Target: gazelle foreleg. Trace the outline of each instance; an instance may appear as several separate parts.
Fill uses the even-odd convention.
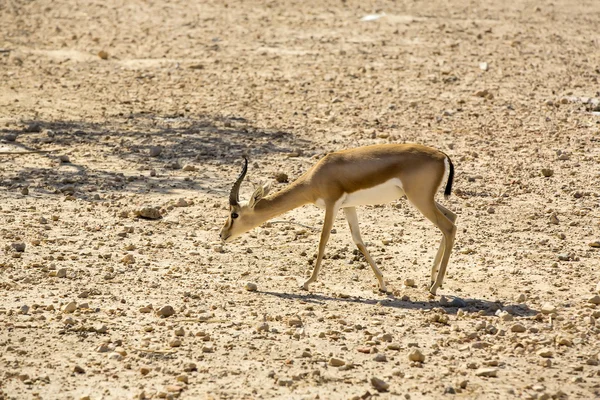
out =
[[[335,217],[338,211],[337,205],[327,205],[325,214],[325,218],[321,233],[319,245],[318,250],[318,254],[317,259],[310,278],[303,283],[302,289],[307,290],[309,289],[309,285],[317,280],[317,278],[320,268],[324,254],[325,248],[329,238]]]
[[[368,252],[364,243],[361,238],[357,215],[355,207],[348,207],[344,209],[345,216],[348,222],[349,226],[352,236],[353,241],[364,256],[370,265],[378,281],[379,285],[379,290],[385,292],[387,291],[382,272],[378,268]]]
[[[435,257],[431,272],[431,282],[430,287],[433,286],[438,274],[438,269],[444,253],[445,243],[445,237],[443,236],[440,242],[438,250]],[[446,216],[454,224],[457,218],[457,215],[443,206],[436,201],[435,204],[439,211]]]

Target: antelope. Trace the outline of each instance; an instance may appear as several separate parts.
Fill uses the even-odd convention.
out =
[[[317,259],[310,277],[302,285],[301,289],[308,290],[310,284],[316,282],[334,220],[339,210],[343,209],[354,242],[369,264],[378,281],[380,291],[388,292],[382,273],[370,255],[361,237],[356,209],[357,206],[387,203],[405,196],[417,209],[441,231],[443,235],[432,267],[429,291],[434,295],[442,284],[453,245],[456,231],[455,223],[457,215],[435,201],[434,197],[447,172],[448,176],[444,193],[446,199],[451,193],[454,175],[454,166],[448,155],[436,149],[417,144],[381,144],[349,149],[328,154],[295,181],[277,193],[268,196],[270,186],[258,186],[246,203],[239,200],[239,190],[248,169],[248,161],[245,157],[241,173],[233,185],[229,195],[230,213],[220,233],[221,240],[227,244],[242,234],[283,213],[307,204],[313,204],[325,211],[325,217],[320,236]]]

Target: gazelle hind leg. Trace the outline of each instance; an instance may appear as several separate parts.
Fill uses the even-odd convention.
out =
[[[454,223],[447,217],[444,214],[433,199],[434,193],[433,189],[430,194],[425,191],[418,191],[405,191],[408,199],[422,214],[441,230],[443,237],[441,245],[436,256],[436,262],[440,252],[442,252],[440,264],[435,280],[431,285],[429,290],[432,294],[436,294],[437,289],[441,286],[445,273],[447,265],[454,242],[454,238],[456,230]]]
[[[441,262],[445,247],[445,237],[443,236],[440,242],[434,261],[432,268],[431,275],[431,282],[430,287],[433,286],[438,274],[439,266]],[[453,224],[457,220],[457,215],[443,206],[436,201],[435,204],[439,211],[443,213]]]
[[[317,259],[310,278],[303,283],[302,289],[307,290],[309,289],[309,285],[317,280],[317,278],[320,268],[324,254],[325,248],[329,238],[335,217],[337,214],[338,210],[335,206],[328,205],[326,209],[325,216],[325,220],[322,229],[318,250],[318,254]]]
[[[367,261],[370,265],[378,281],[380,291],[386,292],[387,291],[382,272],[378,268],[367,250],[365,245],[361,238],[357,215],[355,207],[348,207],[344,209],[345,216],[348,222],[349,226],[352,236],[354,242],[358,248],[365,257]]]

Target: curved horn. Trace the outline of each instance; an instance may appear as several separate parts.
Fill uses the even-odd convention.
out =
[[[247,157],[243,157],[245,162],[241,173],[233,185],[230,193],[229,200],[230,205],[234,206],[239,204],[239,192],[241,184],[247,172],[248,162]]]

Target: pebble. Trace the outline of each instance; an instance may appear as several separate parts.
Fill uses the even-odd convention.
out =
[[[558,225],[560,221],[555,213],[553,213],[550,217],[550,223],[556,225]]]
[[[142,306],[139,310],[140,313],[149,313],[153,310],[149,307],[145,306],[143,308]]]
[[[213,353],[214,351],[214,346],[209,344],[202,347],[202,352],[205,353]]]
[[[390,385],[386,382],[381,379],[376,377],[372,377],[370,381],[372,386],[379,392],[385,392],[389,389]]]
[[[522,303],[526,301],[527,300],[527,296],[524,294],[522,293],[518,295],[516,299],[515,299],[517,303]]]
[[[526,330],[525,326],[519,323],[517,323],[511,326],[511,330],[512,332],[521,333],[526,332]]]
[[[549,303],[545,303],[542,307],[541,310],[542,313],[547,315],[548,314],[556,313],[556,308],[553,304]]]
[[[596,248],[600,248],[600,240],[598,240],[588,243],[589,247]]]
[[[168,305],[165,305],[158,310],[156,314],[159,316],[164,317],[166,318],[175,314],[175,311],[172,306]]]
[[[24,305],[20,307],[20,313],[24,315],[26,315],[29,311],[30,307],[26,305]]]
[[[287,174],[282,172],[280,172],[275,174],[275,180],[279,183],[287,183],[289,179]]]
[[[551,349],[545,348],[540,350],[536,353],[540,356],[544,358],[552,358],[553,356],[553,352]]]
[[[189,383],[189,379],[187,375],[183,374],[181,375],[180,375],[175,379],[179,382],[181,382],[187,384]]]
[[[587,302],[592,304],[599,305],[600,305],[600,295],[595,295],[589,298],[588,298]]]
[[[339,367],[344,365],[347,363],[343,360],[338,358],[333,357],[329,360],[328,364],[331,366],[335,367]]]
[[[143,367],[140,368],[140,373],[144,376],[148,374],[152,370],[148,367],[143,366]]]
[[[497,377],[498,368],[479,368],[475,373],[476,376],[489,377]]]
[[[148,219],[158,219],[162,218],[158,207],[147,206],[143,206],[134,212],[134,214],[138,217]]]
[[[415,287],[415,280],[411,278],[408,278],[404,280],[404,286],[409,287]]]
[[[21,242],[14,242],[16,243],[12,243],[11,246],[16,252],[24,252],[26,248],[26,244]]]
[[[425,361],[425,357],[419,349],[414,349],[409,353],[408,358],[411,361],[423,363]]]
[[[28,187],[25,187],[21,188],[21,194],[24,195],[28,195],[29,193],[29,189]]]
[[[56,276],[59,278],[66,278],[67,274],[67,269],[65,268],[60,268],[57,272]]]
[[[542,175],[545,177],[549,177],[553,176],[554,172],[552,169],[544,168],[541,171]]]
[[[85,372],[85,370],[81,367],[76,365],[75,367],[74,365],[73,372],[80,374],[86,373]]]
[[[180,198],[175,205],[177,207],[187,207],[191,204],[189,202],[182,198]]]
[[[489,66],[487,62],[483,62],[479,63],[479,68],[484,71],[487,71],[489,68]]]
[[[440,305],[443,307],[452,307],[463,308],[467,306],[466,302],[462,299],[458,297],[454,297],[450,302],[445,296],[441,296],[440,299]]]
[[[170,347],[180,347],[182,343],[181,340],[177,339],[174,339],[170,341],[169,344]]]
[[[383,353],[379,353],[374,357],[374,361],[381,362],[386,362],[388,361],[386,355]]]
[[[131,254],[127,254],[121,259],[121,263],[128,265],[134,264],[135,263],[135,259],[133,255]]]
[[[70,302],[63,307],[63,313],[73,313],[77,308],[77,303],[73,301],[71,302]]]
[[[254,292],[258,290],[257,284],[256,284],[252,282],[247,282],[244,287],[246,291]]]
[[[109,56],[108,52],[104,51],[106,50],[102,50],[98,52],[98,57],[102,59],[103,60],[107,60]]]
[[[195,166],[190,164],[187,164],[183,166],[183,171],[190,172],[194,172],[198,170],[199,169]]]
[[[180,336],[178,337],[185,336],[185,332],[183,328],[181,327],[174,330],[175,337],[176,336]]]
[[[259,324],[255,327],[256,332],[268,332],[269,330],[269,325],[267,322],[263,322]]]
[[[68,155],[61,155],[58,157],[61,163],[70,163],[70,159]]]
[[[101,324],[94,328],[97,333],[103,334],[107,333],[107,326],[103,324]]]
[[[149,149],[149,153],[150,157],[158,157],[162,152],[163,148],[160,146],[151,146]]]

